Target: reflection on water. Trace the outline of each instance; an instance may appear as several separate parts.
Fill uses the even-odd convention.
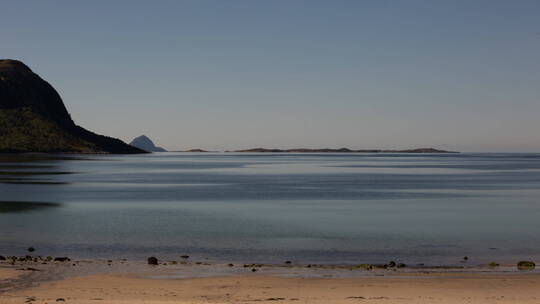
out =
[[[0,213],[26,212],[31,211],[56,207],[60,207],[62,205],[58,203],[44,202],[26,202],[0,201]]]
[[[30,154],[26,155],[6,154],[0,156],[0,183],[9,184],[62,184],[66,182],[56,181],[46,176],[57,175],[71,174],[74,172],[62,171],[60,165],[62,161],[79,159],[65,156],[49,155],[44,155],[38,154],[34,155]]]
[[[453,154],[449,155],[385,154],[304,154],[158,153],[149,155],[102,156],[40,155],[1,155],[0,163],[0,254],[15,254],[31,245],[39,249],[42,255],[69,255],[83,257],[143,257],[149,253],[173,258],[181,254],[224,261],[279,262],[287,260],[310,263],[342,263],[402,261],[408,262],[456,264],[464,256],[469,256],[469,263],[540,258],[540,154]]]

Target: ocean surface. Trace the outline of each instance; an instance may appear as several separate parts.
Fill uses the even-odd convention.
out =
[[[143,259],[150,255],[172,260],[186,254],[195,260],[221,262],[254,262],[282,263],[288,259],[296,263],[354,264],[361,263],[383,263],[392,260],[409,264],[444,265],[462,265],[467,255],[469,264],[479,264],[493,261],[513,263],[519,260],[540,260],[540,154],[346,154],[156,153],[149,155],[130,155],[126,156],[94,155],[0,156],[0,255],[26,254],[26,248],[33,245],[37,250],[34,254],[83,258],[114,258]]]

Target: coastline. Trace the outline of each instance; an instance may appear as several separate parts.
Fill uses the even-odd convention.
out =
[[[31,261],[16,262],[12,266],[10,262],[0,261],[0,302],[8,304],[15,303],[52,303],[64,301],[70,303],[247,303],[255,302],[304,303],[382,303],[426,303],[538,303],[540,299],[540,271],[519,271],[515,266],[456,268],[451,267],[411,268],[378,268],[370,270],[331,265],[319,268],[302,265],[244,265],[215,264],[185,261],[178,263],[165,262],[157,266],[149,265],[144,261],[114,260],[79,260],[43,263]]]

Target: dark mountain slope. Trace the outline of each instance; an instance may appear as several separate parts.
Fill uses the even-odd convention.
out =
[[[57,92],[52,86],[30,70],[26,65],[19,61],[13,60],[0,60],[0,152],[59,152],[82,153],[144,153],[144,151],[126,144],[118,139],[96,134],[76,125],[71,118],[62,100]]]

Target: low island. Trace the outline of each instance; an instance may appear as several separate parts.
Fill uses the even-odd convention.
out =
[[[285,149],[278,149],[256,148],[251,149],[237,150],[232,152],[240,152],[263,153],[459,153],[459,152],[440,150],[432,148],[420,148],[401,150],[382,150],[378,149],[364,150],[355,150],[347,148],[331,149],[332,148],[314,149],[303,148]]]

